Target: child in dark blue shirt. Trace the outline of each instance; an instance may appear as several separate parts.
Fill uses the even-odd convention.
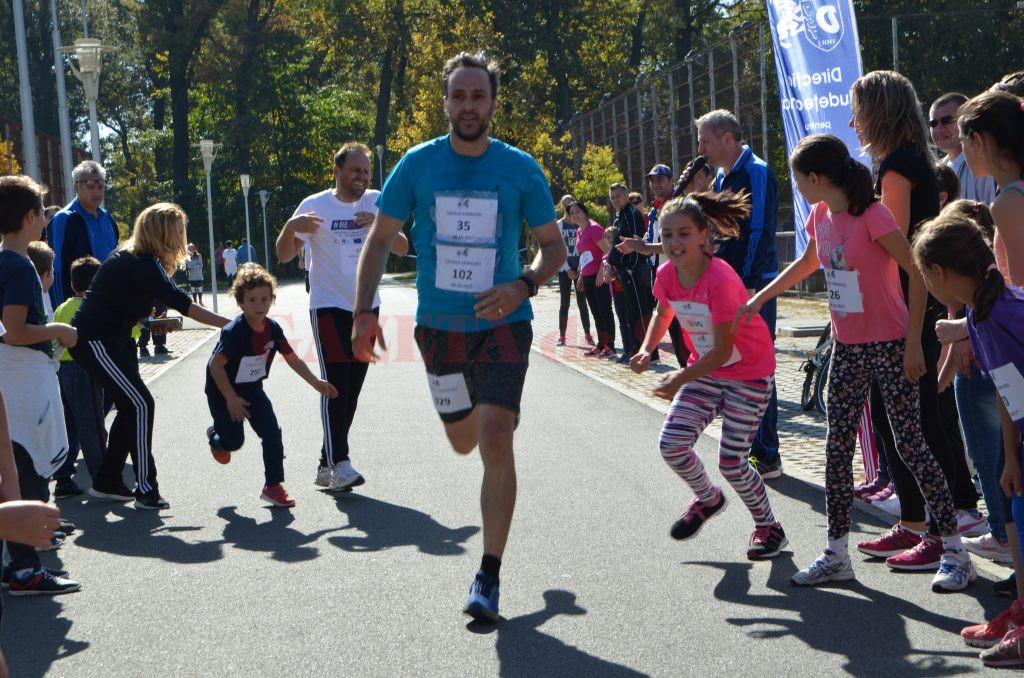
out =
[[[276,279],[258,264],[246,263],[238,269],[230,291],[243,312],[221,330],[221,335],[208,364],[205,390],[214,424],[206,430],[214,459],[223,465],[230,462],[230,453],[240,448],[244,440],[243,422],[246,418],[262,442],[265,476],[261,498],[278,507],[293,507],[295,503],[282,486],[284,477],[282,436],[272,405],[263,388],[263,380],[267,377],[275,355],[279,352],[293,370],[320,393],[332,398],[338,395],[336,388],[328,382],[317,378],[291,348],[279,324],[266,316],[276,296]]]

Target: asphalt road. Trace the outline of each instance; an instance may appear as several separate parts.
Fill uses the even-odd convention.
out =
[[[956,635],[961,627],[1002,611],[1010,601],[992,594],[990,581],[982,578],[964,593],[941,596],[930,591],[931,574],[897,574],[855,555],[856,581],[826,588],[792,588],[788,577],[819,554],[825,538],[824,494],[813,486],[786,477],[771,483],[771,500],[792,541],[786,553],[771,562],[753,564],[744,558],[752,520],[730,489],[730,506],[689,542],[673,542],[667,530],[692,497],[664,463],[656,446],[662,415],[582,374],[533,354],[516,442],[520,498],[502,573],[502,622],[494,627],[470,623],[460,610],[480,557],[479,458],[451,453],[433,409],[411,337],[414,294],[394,284],[382,291],[389,328],[402,332],[387,364],[371,367],[352,434],[353,463],[368,479],[355,493],[335,496],[318,491],[312,483],[321,442],[317,394],[279,361],[266,384],[285,433],[287,487],[299,504],[294,510],[270,509],[257,499],[263,480],[258,442],[252,434],[228,467],[214,463],[204,442],[208,413],[202,389],[209,342],[150,384],[157,402],[155,447],[162,492],[173,508],[158,514],[107,503],[62,499],[60,506],[81,532],[46,562],[64,564],[83,585],[81,592],[54,598],[4,598],[2,645],[14,676],[327,675],[404,676],[632,676],[765,675],[943,676],[981,671],[981,664]],[[301,354],[312,359],[304,290],[291,286],[282,289],[276,310]],[[885,529],[874,518],[857,512],[852,541]],[[713,441],[703,439],[701,452],[718,480]]]

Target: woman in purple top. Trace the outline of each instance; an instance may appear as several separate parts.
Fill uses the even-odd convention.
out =
[[[915,258],[931,293],[944,304],[961,304],[967,307],[967,327],[972,350],[982,372],[991,378],[1000,397],[996,399],[1002,430],[1004,465],[1000,485],[1012,501],[1012,512],[1019,539],[1024,543],[1024,488],[1021,470],[1022,436],[1024,429],[1024,290],[1006,283],[996,265],[994,253],[976,223],[957,213],[946,212],[923,226],[914,243]],[[1010,609],[983,626],[991,630],[1000,625],[1007,631],[1003,639],[980,655],[987,665],[1024,666],[1024,603],[1017,599]],[[970,632],[974,627],[969,627],[960,633],[972,645]]]

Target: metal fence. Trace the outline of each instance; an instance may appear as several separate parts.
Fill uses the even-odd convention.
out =
[[[771,166],[779,181],[778,248],[782,265],[795,258],[792,202],[777,85],[774,55],[767,25],[745,22],[705,49],[653,75],[641,74],[634,87],[603,102],[599,107],[575,117],[570,124],[573,140],[581,152],[589,143],[612,147],[617,163],[633,190],[638,190],[651,200],[644,176],[653,164],[665,163],[677,172],[697,153],[696,119],[717,107],[731,110],[740,121],[746,143]],[[945,91],[959,90],[971,95],[986,88],[1005,73],[1024,68],[1024,48],[1019,37],[1024,31],[1024,13],[1011,9],[984,9],[888,17],[858,17],[864,70],[899,68],[916,84],[920,98],[926,103]],[[935,60],[936,50],[914,50],[914,46],[942,40],[943,59]]]

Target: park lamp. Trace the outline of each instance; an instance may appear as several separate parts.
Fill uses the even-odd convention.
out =
[[[116,49],[111,46],[103,45],[99,39],[90,38],[75,39],[73,46],[61,47],[60,51],[67,54],[73,54],[77,60],[77,64],[69,62],[72,72],[82,82],[86,92],[86,100],[96,100],[98,96],[98,87],[102,66],[102,52]]]
[[[251,186],[251,175],[242,173],[244,174],[240,174],[240,183],[243,194],[247,199],[249,190]]]
[[[209,139],[201,139],[199,142],[199,147],[205,170],[208,174],[212,168],[212,164],[215,158],[217,150],[217,144],[213,141]]]

